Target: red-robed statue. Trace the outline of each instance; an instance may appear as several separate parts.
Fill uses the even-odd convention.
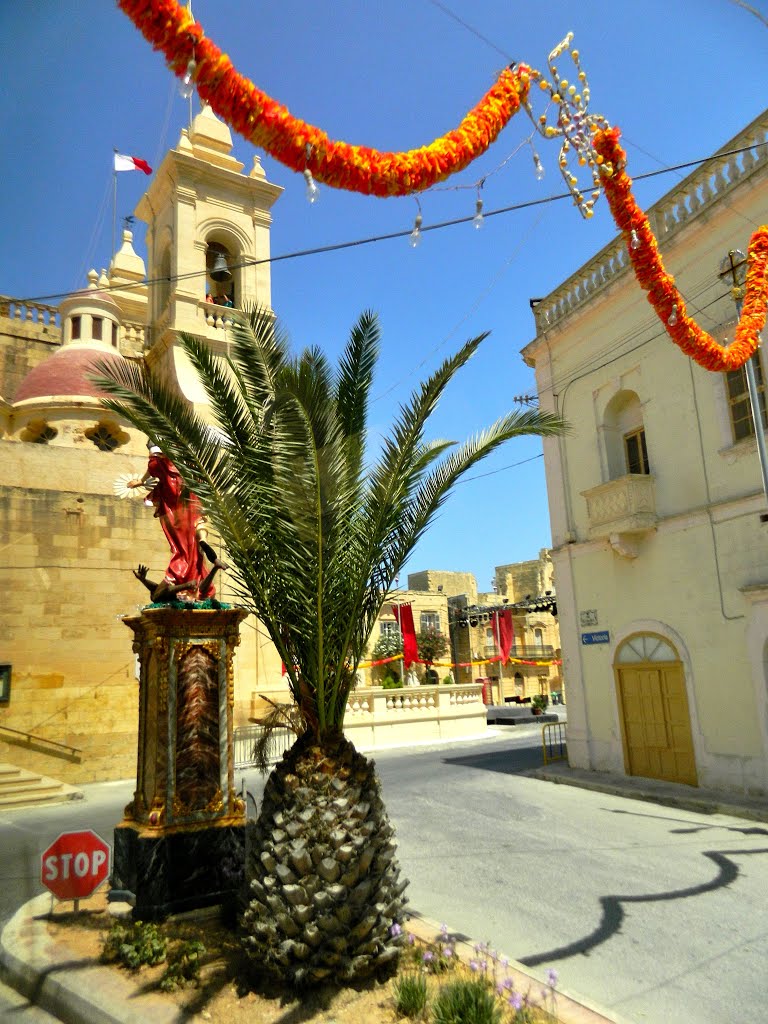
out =
[[[207,542],[206,520],[198,498],[186,488],[176,467],[157,445],[150,441],[148,467],[141,479],[129,481],[127,487],[152,486],[144,502],[155,507],[155,516],[159,521],[170,547],[171,557],[162,582],[157,584],[147,579],[147,568],[141,564],[133,573],[150,591],[154,602],[173,600],[177,594],[192,594],[181,600],[201,601],[215,596],[213,581],[217,570],[228,568]],[[211,569],[205,574],[205,559],[211,563]]]

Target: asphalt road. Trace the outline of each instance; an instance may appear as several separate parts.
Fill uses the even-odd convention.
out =
[[[391,819],[398,832],[400,864],[411,883],[408,893],[413,908],[479,941],[485,941],[543,975],[550,966],[558,972],[560,988],[586,998],[634,1024],[763,1024],[768,1018],[768,917],[768,827],[741,819],[683,811],[528,778],[524,771],[541,763],[538,727],[532,726],[479,742],[378,753],[375,757]],[[18,906],[40,891],[40,854],[60,831],[90,826],[108,840],[132,791],[132,783],[85,786],[86,799],[72,804],[9,812],[0,816],[0,918],[5,921]],[[255,773],[246,775],[247,787],[258,801],[263,781]]]

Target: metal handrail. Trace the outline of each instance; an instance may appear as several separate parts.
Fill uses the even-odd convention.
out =
[[[567,759],[567,749],[566,726],[565,722],[544,723],[542,730],[543,761],[545,765],[553,761]]]
[[[0,731],[13,734],[24,738],[28,746],[32,743],[46,744],[67,752],[66,756],[73,758],[82,753],[82,749],[55,741],[19,730],[0,724]],[[52,754],[56,752],[48,751]]]

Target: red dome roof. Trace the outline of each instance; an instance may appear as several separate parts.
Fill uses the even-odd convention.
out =
[[[99,350],[93,348],[66,346],[30,371],[21,383],[14,398],[14,402],[51,396],[103,398],[107,395],[95,386],[90,377],[99,373],[98,366],[99,361],[114,362],[123,362],[123,357],[119,353]]]

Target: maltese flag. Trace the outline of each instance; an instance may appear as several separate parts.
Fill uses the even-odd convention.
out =
[[[146,161],[136,157],[120,154],[115,151],[114,158],[114,171],[125,171],[142,170],[146,175],[151,175],[152,169]]]

